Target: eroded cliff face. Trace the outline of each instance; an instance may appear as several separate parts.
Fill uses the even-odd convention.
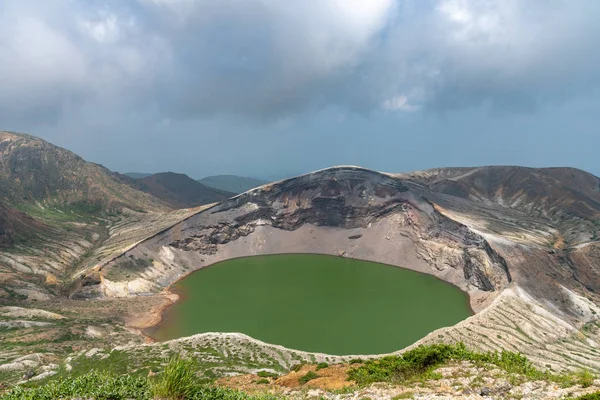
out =
[[[250,255],[295,252],[308,252],[332,254],[387,263],[435,275],[458,286],[472,294],[472,303],[479,299],[478,293],[495,293],[512,281],[508,263],[483,236],[438,211],[426,190],[414,184],[383,174],[359,168],[344,167],[326,170],[276,183],[245,193],[191,217],[145,241],[101,268],[100,272],[84,278],[82,285],[73,295],[77,297],[122,296],[158,292],[189,272],[228,258]],[[153,260],[141,264],[134,260]]]

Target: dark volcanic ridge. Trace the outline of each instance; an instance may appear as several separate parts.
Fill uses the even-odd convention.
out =
[[[154,174],[148,173],[130,172],[126,172],[122,174],[125,175],[131,178],[135,179],[139,179],[147,177],[152,175]]]
[[[223,201],[235,195],[235,193],[223,191],[206,186],[196,181],[184,174],[169,172],[160,173],[137,179],[140,184],[140,189],[162,200],[168,204],[174,209],[194,207]]]
[[[209,176],[198,180],[198,182],[210,187],[221,190],[238,194],[269,183],[268,181],[249,177],[245,177],[234,175],[217,175],[213,176]]]

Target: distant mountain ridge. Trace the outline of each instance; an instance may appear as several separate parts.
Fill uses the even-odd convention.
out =
[[[30,135],[0,131],[0,198],[9,204],[18,205],[35,204],[38,208],[43,205],[61,207],[74,205],[100,209],[116,209],[127,208],[132,210],[165,211],[169,207],[161,201],[137,189],[137,183],[131,178],[111,171],[101,165],[89,162],[72,152]]]
[[[249,177],[245,177],[233,175],[217,175],[213,176],[209,176],[198,180],[201,184],[221,190],[238,194],[269,183],[268,181]]]
[[[184,174],[169,172],[165,172],[144,177],[136,180],[141,184],[140,189],[162,200],[175,209],[184,208],[188,208],[218,202],[225,200],[235,195],[235,193],[224,191],[206,186]]]
[[[533,168],[517,166],[486,166],[469,168],[441,168],[401,174],[426,186],[435,191],[480,202],[493,203],[522,210],[531,214],[539,213],[546,216],[567,215],[590,220],[600,218],[600,179],[592,174],[578,169],[562,167],[542,168]]]
[[[147,177],[153,175],[150,173],[145,173],[131,172],[127,172],[122,174],[125,175],[131,178],[135,179],[139,179]]]

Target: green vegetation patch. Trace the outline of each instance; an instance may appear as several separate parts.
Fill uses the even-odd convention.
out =
[[[172,400],[184,399],[197,400],[273,400],[277,398],[270,395],[252,396],[239,391],[217,387],[201,383],[197,378],[193,362],[179,357],[173,357],[163,371],[154,377],[126,375],[118,376],[104,372],[93,372],[74,378],[64,378],[48,382],[41,386],[18,386],[4,394],[0,394],[0,400],[47,400],[81,398],[92,398],[98,400],[149,400],[157,398]]]
[[[300,384],[304,384],[310,381],[319,377],[319,375],[313,371],[310,371],[298,379],[298,381]]]
[[[361,385],[366,385],[376,382],[402,383],[415,380],[432,378],[434,374],[433,369],[453,361],[468,361],[478,364],[491,364],[510,374],[521,376],[529,380],[548,380],[564,386],[571,386],[577,383],[588,387],[595,377],[588,371],[584,371],[574,374],[556,374],[536,369],[528,358],[518,353],[508,351],[496,352],[475,352],[470,350],[462,343],[452,345],[444,344],[436,344],[417,347],[399,356],[389,356],[376,360],[369,360],[359,367],[352,369],[348,372],[349,379],[354,381]]]
[[[73,203],[61,203],[47,204],[43,207],[36,203],[30,203],[26,202],[14,204],[15,208],[33,217],[52,222],[94,222],[99,221],[99,217],[103,215],[103,210],[100,204],[81,201]]]
[[[600,391],[592,393],[590,393],[579,397],[575,400],[600,400]]]
[[[94,372],[75,378],[52,381],[42,386],[34,388],[30,388],[23,386],[19,386],[0,397],[1,400],[43,400],[66,399],[81,397],[84,398],[93,398],[99,400],[109,399],[113,400],[124,399],[143,400],[151,398],[150,387],[147,380],[142,377],[134,377],[130,375],[116,376],[98,372]]]
[[[279,376],[279,374],[263,370],[259,371],[256,375],[262,378],[272,378],[277,379]]]
[[[159,398],[174,399],[180,399],[191,398],[197,389],[197,380],[196,375],[193,369],[193,361],[183,359],[179,356],[175,356],[170,361],[165,368],[163,372],[153,384],[153,391]]]
[[[317,371],[321,369],[327,368],[329,366],[328,363],[324,362],[322,362],[317,364],[316,369]]]

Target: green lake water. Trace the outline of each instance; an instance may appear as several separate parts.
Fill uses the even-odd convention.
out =
[[[300,350],[340,355],[387,353],[406,347],[437,328],[454,325],[472,314],[466,294],[457,288],[432,276],[387,265],[332,256],[308,254],[287,254],[241,258],[225,261],[195,272],[173,285],[172,290],[182,296],[181,300],[164,312],[162,322],[147,332],[157,340],[166,340],[206,332],[240,332],[265,342]]]

